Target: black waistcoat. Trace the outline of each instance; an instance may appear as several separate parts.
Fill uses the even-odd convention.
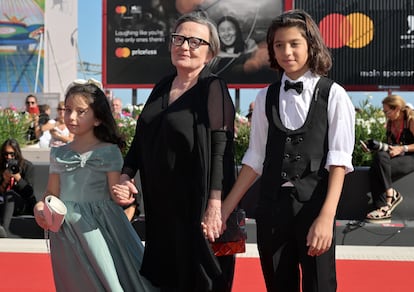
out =
[[[281,185],[289,180],[294,185],[297,191],[297,199],[302,202],[307,201],[315,194],[322,196],[326,196],[328,177],[328,171],[324,168],[328,151],[328,128],[327,109],[329,92],[333,81],[325,77],[321,77],[315,88],[307,117],[302,127],[296,130],[291,130],[286,128],[281,121],[279,111],[279,98],[280,82],[273,83],[269,88],[267,92],[266,103],[266,115],[269,123],[266,149],[266,153],[261,181],[261,200],[277,200]]]

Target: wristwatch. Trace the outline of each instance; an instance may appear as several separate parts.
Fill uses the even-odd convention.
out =
[[[408,152],[408,146],[407,145],[403,145],[403,148],[404,152]]]

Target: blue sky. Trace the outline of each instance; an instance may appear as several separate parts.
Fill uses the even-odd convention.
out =
[[[78,0],[78,42],[81,61],[97,64],[102,64],[102,0]],[[361,101],[369,98],[374,105],[381,106],[381,100],[388,94],[383,90],[382,92],[348,92],[355,106],[359,105]],[[247,113],[248,106],[251,101],[255,99],[258,89],[240,89],[240,110],[242,114]],[[113,89],[114,95],[122,99],[124,105],[131,103],[131,89]],[[150,92],[148,89],[138,89],[138,103],[145,102]],[[394,92],[400,94],[406,101],[414,105],[414,92]],[[85,75],[78,72],[78,78],[88,78],[93,77],[99,80],[101,79],[101,75]],[[230,92],[233,97],[235,93],[231,88]]]

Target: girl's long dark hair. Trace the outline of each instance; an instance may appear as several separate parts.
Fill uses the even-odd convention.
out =
[[[108,100],[105,94],[99,87],[94,84],[75,84],[67,90],[65,97],[65,102],[68,97],[75,95],[79,95],[83,96],[93,111],[96,119],[100,121],[100,124],[94,128],[94,134],[99,140],[110,143],[117,144],[122,151],[125,147],[127,145],[119,133],[115,120],[112,114],[111,108]]]
[[[228,21],[234,24],[236,32],[236,36],[234,45],[234,53],[242,53],[245,51],[246,47],[245,40],[244,42],[242,31],[239,23],[238,20],[231,16],[223,16],[217,23],[217,29],[223,21]],[[220,40],[220,46],[222,50],[225,50],[227,46]]]
[[[9,146],[13,148],[15,155],[14,159],[18,161],[18,164],[21,169],[24,165],[24,161],[20,146],[16,139],[12,138],[9,138],[4,141],[1,147],[0,167],[3,171],[6,168],[7,160],[5,157],[4,153],[7,146]]]

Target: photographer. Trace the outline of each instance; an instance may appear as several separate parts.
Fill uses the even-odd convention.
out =
[[[33,189],[34,167],[32,163],[22,157],[21,149],[18,143],[15,139],[8,139],[1,145],[0,170],[0,237],[7,237],[10,233],[9,229],[12,216],[15,215],[33,215],[33,208],[36,201]]]
[[[371,192],[374,204],[376,209],[368,213],[365,220],[371,223],[387,223],[391,222],[391,212],[400,204],[403,199],[402,195],[392,187],[392,183],[396,180],[414,171],[414,112],[406,103],[402,97],[397,95],[388,95],[382,102],[384,113],[387,119],[386,128],[387,143],[384,143],[371,139],[361,145],[365,151],[369,151],[374,153],[373,162],[370,171]]]

